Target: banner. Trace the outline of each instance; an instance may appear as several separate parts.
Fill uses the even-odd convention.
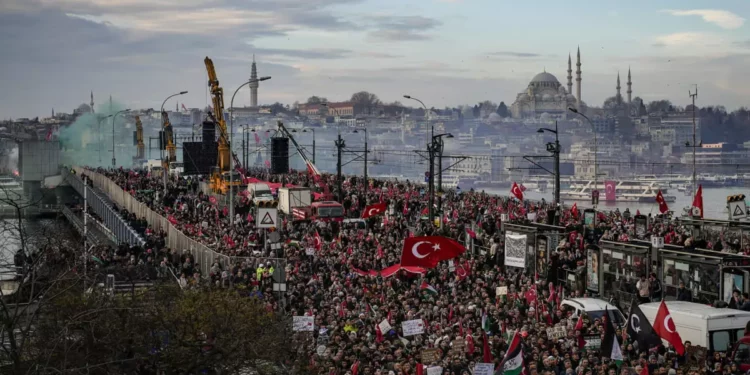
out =
[[[505,266],[525,268],[526,266],[526,251],[527,235],[515,234],[516,233],[507,232],[505,238]]]
[[[599,251],[595,249],[587,249],[586,276],[586,281],[587,289],[594,292],[599,293],[599,269],[600,265],[599,258]]]
[[[293,331],[310,331],[310,332],[314,331],[314,316],[293,316]]]
[[[424,321],[421,319],[411,320],[402,322],[402,326],[403,336],[410,336],[422,334],[424,333]]]

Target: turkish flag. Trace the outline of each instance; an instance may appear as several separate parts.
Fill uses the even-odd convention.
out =
[[[318,232],[316,231],[314,236],[313,238],[314,246],[316,250],[320,250],[322,246],[322,240]]]
[[[691,211],[692,209],[691,215],[695,217],[695,216],[699,216],[702,220],[703,216],[703,204],[702,191],[702,187],[703,186],[699,185],[698,189],[693,201]]]
[[[387,208],[387,207],[386,203],[379,203],[375,204],[366,206],[362,214],[362,218],[364,219],[379,215],[385,212]]]
[[[577,219],[579,214],[577,206],[577,202],[575,203],[574,203],[571,209],[571,214],[572,212],[573,217]]]
[[[516,182],[514,182],[512,186],[510,191],[513,196],[522,201],[524,200],[523,192],[520,188]]]
[[[683,355],[685,350],[683,342],[680,336],[676,331],[676,326],[664,301],[662,301],[660,305],[653,325],[654,331],[658,336],[667,341],[674,347],[679,355]]]
[[[663,214],[669,211],[668,205],[667,204],[663,196],[661,191],[660,190],[657,192],[656,199],[657,204],[658,202],[660,212]]]
[[[494,361],[493,360],[489,344],[489,342],[488,337],[486,333],[487,332],[483,333],[483,359],[484,363],[491,363]]]
[[[617,182],[608,180],[609,181],[605,181],[605,200],[608,201],[615,201],[616,199],[616,183]]]
[[[437,236],[423,236],[421,237],[410,237],[405,239],[404,246],[402,251],[401,266],[414,266],[426,268],[435,268],[440,261],[452,259],[464,253],[466,250],[464,246],[454,240],[445,237]]]

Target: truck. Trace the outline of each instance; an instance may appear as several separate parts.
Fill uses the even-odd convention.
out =
[[[698,303],[679,301],[665,301],[677,331],[683,341],[690,341],[692,345],[704,347],[709,351],[728,352],[745,334],[746,323],[750,320],[750,312],[726,308],[718,308]],[[654,321],[658,312],[660,301],[638,305],[652,325],[657,325]]]
[[[265,206],[271,204],[275,204],[275,200],[273,196],[272,192],[269,186],[265,183],[251,183],[247,185],[248,197],[257,206]]]
[[[292,215],[292,208],[305,208],[310,206],[312,202],[311,195],[311,189],[299,187],[280,187],[278,190],[278,209],[286,215]]]
[[[732,352],[730,357],[733,362],[736,363],[742,372],[745,373],[750,370],[750,321],[748,321],[745,328],[744,336],[740,338],[733,348]]]

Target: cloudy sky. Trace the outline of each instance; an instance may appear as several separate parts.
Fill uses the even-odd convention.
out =
[[[613,2],[597,0],[557,1],[451,0],[1,0],[0,9],[1,81],[3,85],[0,118],[46,116],[53,109],[68,112],[87,99],[92,89],[98,104],[104,102],[109,95],[133,108],[158,107],[167,95],[184,89],[190,92],[179,100],[189,107],[202,107],[208,103],[204,57],[212,57],[229,106],[230,93],[249,76],[252,56],[256,56],[260,74],[274,77],[260,85],[260,103],[303,101],[314,94],[333,100],[346,100],[354,91],[369,90],[385,101],[399,100],[408,93],[435,107],[474,103],[483,100],[512,102],[533,76],[544,69],[565,81],[568,54],[581,45],[584,101],[597,106],[614,93],[617,72],[625,76],[629,66],[632,70],[634,94],[649,100],[665,98],[686,105],[690,84],[699,83],[699,105],[723,104],[729,109],[750,105],[750,22],[750,0],[697,1],[679,0]],[[249,90],[237,95],[236,105],[249,104]]]

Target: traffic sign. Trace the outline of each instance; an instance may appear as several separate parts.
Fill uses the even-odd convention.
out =
[[[730,220],[737,220],[742,219],[747,217],[746,206],[745,202],[743,199],[742,201],[728,202],[728,208]]]
[[[257,207],[256,226],[258,228],[274,228],[278,226],[278,212],[276,208],[265,208]]]

